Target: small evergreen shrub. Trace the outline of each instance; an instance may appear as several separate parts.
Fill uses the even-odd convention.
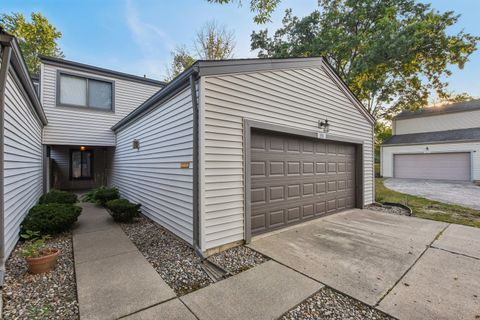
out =
[[[101,186],[91,191],[83,196],[82,199],[84,201],[97,203],[103,206],[105,206],[106,203],[111,200],[119,199],[120,197],[118,189],[113,187],[109,187]]]
[[[108,208],[110,213],[115,221],[120,222],[131,222],[134,218],[139,216],[139,212],[141,205],[132,203],[125,199],[114,199],[116,200],[111,200],[106,203],[106,207]]]
[[[31,208],[21,226],[21,234],[28,232],[26,231],[38,232],[42,235],[53,235],[61,233],[71,229],[81,213],[82,209],[83,208],[69,204],[50,203],[48,204],[39,204]]]
[[[73,193],[70,192],[53,189],[47,193],[43,195],[40,197],[39,204],[57,203],[68,204],[75,204],[77,201],[77,195]]]

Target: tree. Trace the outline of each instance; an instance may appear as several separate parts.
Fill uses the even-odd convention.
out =
[[[252,33],[251,40],[252,49],[260,49],[258,57],[297,57],[324,56],[376,119],[387,118],[404,109],[415,109],[425,106],[434,92],[440,99],[448,99],[448,83],[443,79],[451,74],[450,65],[462,68],[476,48],[476,44],[480,38],[461,31],[454,34],[448,29],[458,21],[459,16],[450,11],[442,13],[432,9],[429,4],[417,3],[413,0],[319,0],[322,11],[316,11],[303,18],[292,16],[292,10],[287,10],[283,22],[283,26],[270,37],[267,30]]]
[[[174,49],[171,53],[172,57],[172,61],[171,65],[167,70],[167,77],[165,78],[166,82],[171,80],[177,76],[186,69],[195,63],[196,59],[189,53],[185,46],[180,46]]]
[[[456,93],[450,93],[447,98],[442,99],[438,99],[434,100],[432,104],[433,106],[440,105],[446,105],[456,103],[469,101],[473,99],[473,97],[469,94],[465,92],[461,92],[463,93],[454,94]]]
[[[282,0],[250,0],[250,8],[251,12],[255,13],[254,19],[255,23],[262,24],[266,23],[271,21],[271,15],[281,1]],[[242,5],[242,0],[208,0],[208,2],[221,4],[236,3],[240,6]]]
[[[235,39],[233,31],[227,30],[225,26],[218,25],[215,21],[206,22],[197,33],[193,43],[195,54],[191,54],[185,46],[179,46],[171,53],[172,57],[172,63],[167,69],[167,74],[166,81],[170,81],[194,63],[197,59],[208,60],[218,60],[227,59],[233,57],[233,51],[235,47]]]
[[[39,74],[40,62],[39,55],[43,55],[62,58],[65,57],[58,45],[57,41],[61,38],[62,34],[39,12],[38,13],[32,12],[30,22],[27,21],[24,15],[20,13],[4,14],[0,15],[0,26],[6,31],[17,37],[19,44],[21,50],[29,70],[33,74]]]
[[[227,30],[225,26],[220,25],[214,21],[210,21],[205,23],[202,27],[196,34],[194,44],[197,56],[203,60],[218,60],[231,58],[233,55],[233,51],[235,47],[235,39],[233,31]]]

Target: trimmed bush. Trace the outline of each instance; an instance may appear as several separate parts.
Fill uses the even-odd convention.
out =
[[[45,194],[40,197],[39,204],[59,203],[66,204],[75,204],[77,201],[77,195],[73,193],[70,192],[53,189],[52,190]]]
[[[125,199],[117,199],[111,200],[105,204],[114,220],[118,222],[131,222],[134,218],[139,216],[139,210],[141,206],[140,204],[136,204],[132,203]]]
[[[53,235],[61,233],[71,229],[81,213],[82,209],[83,208],[69,204],[50,203],[48,204],[40,204],[32,207],[21,225],[21,233],[25,233],[27,230],[40,232],[41,235]]]
[[[106,203],[111,200],[119,199],[120,197],[118,189],[113,187],[109,187],[101,186],[91,191],[85,195],[82,199],[82,200],[90,202],[95,202],[103,206],[105,206]]]

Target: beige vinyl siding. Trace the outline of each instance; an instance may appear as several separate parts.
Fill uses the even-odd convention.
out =
[[[469,142],[467,143],[449,143],[427,144],[409,145],[387,146],[382,146],[382,165],[381,170],[383,177],[393,177],[393,154],[423,154],[428,146],[430,153],[464,152],[472,152],[472,159],[471,163],[472,167],[472,176],[473,180],[480,180],[480,142]]]
[[[49,122],[45,128],[43,140],[44,144],[55,145],[78,145],[101,146],[115,146],[115,136],[110,128],[160,89],[160,86],[130,81],[113,77],[101,76],[96,74],[92,75],[87,72],[80,72],[76,70],[70,70],[66,67],[59,68],[59,67],[47,64],[42,64],[41,95],[42,103]],[[78,108],[66,107],[60,107],[56,105],[56,85],[57,70],[61,70],[69,73],[103,79],[110,81],[114,81],[114,112],[98,111]]]
[[[192,165],[187,169],[179,168],[182,162],[192,162],[193,135],[192,122],[193,118],[190,88],[187,88],[149,113],[117,132],[117,146],[113,157],[112,176],[112,184],[118,187],[122,196],[134,202],[142,204],[142,212],[149,217],[185,240],[191,244],[193,235],[193,196]],[[139,150],[133,149],[132,143],[134,139],[138,139],[140,144]]]
[[[338,86],[323,67],[310,67],[312,68],[292,69],[205,77],[203,81],[202,95],[204,108],[201,123],[203,138],[201,142],[202,162],[201,175],[203,179],[201,189],[202,234],[203,234],[202,250],[244,239],[244,188],[243,119],[249,119],[312,131],[318,131],[318,120],[328,119],[332,127],[329,133],[362,140],[364,144],[364,204],[373,202],[373,180],[372,125]]]
[[[19,227],[29,209],[34,206],[43,192],[43,159],[42,136],[42,125],[23,89],[15,80],[11,72],[7,79],[5,96],[4,149],[4,204],[5,256],[10,254],[19,238]]]
[[[448,113],[430,116],[426,116],[407,119],[401,119],[395,120],[395,134],[397,135],[413,133],[430,132],[451,130],[471,128],[476,128],[480,126],[480,110],[474,110],[476,111],[456,112]]]

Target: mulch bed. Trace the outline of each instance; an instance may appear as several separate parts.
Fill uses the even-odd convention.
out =
[[[25,260],[20,254],[23,243],[19,242],[14,251],[6,262],[6,270],[5,283],[2,290],[3,302],[3,319],[61,319],[66,320],[79,319],[74,266],[72,242],[72,237],[71,233],[67,233],[54,237],[48,241],[50,246],[60,249],[61,252],[58,258],[57,265],[54,270],[48,273],[34,275],[27,272],[27,266]]]
[[[365,319],[368,320],[393,320],[395,319],[361,302],[337,292],[329,288],[325,287],[295,308],[286,313],[280,320],[317,320],[321,319],[338,320],[350,319],[355,320]]]

